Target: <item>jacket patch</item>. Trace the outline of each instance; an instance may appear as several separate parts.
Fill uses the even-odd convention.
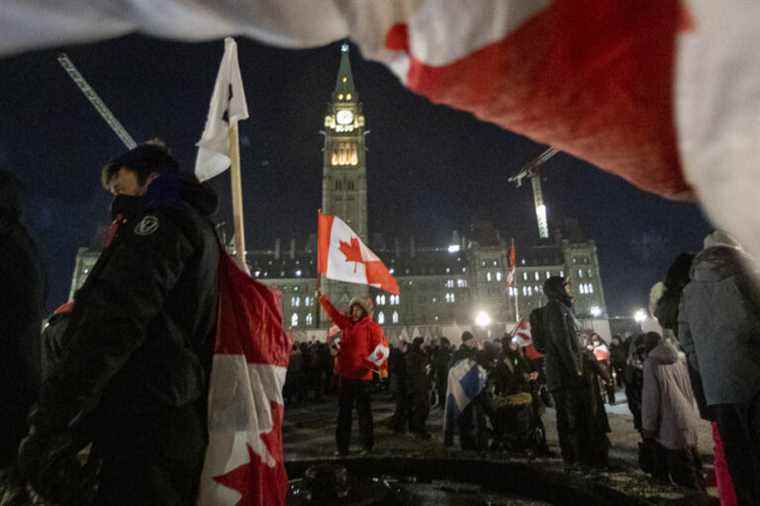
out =
[[[134,233],[141,236],[145,236],[153,234],[159,227],[159,220],[157,216],[151,215],[147,215],[135,226]]]

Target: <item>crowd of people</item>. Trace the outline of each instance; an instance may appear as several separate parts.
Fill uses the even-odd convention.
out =
[[[609,345],[595,332],[584,332],[574,312],[572,286],[564,277],[550,277],[543,285],[546,304],[530,314],[531,340],[507,334],[497,339],[485,339],[464,331],[457,349],[446,338],[401,340],[390,345],[367,299],[355,298],[343,314],[320,291],[317,298],[340,334],[321,342],[298,343],[293,349],[283,394],[288,406],[318,400],[337,391],[336,454],[343,456],[349,453],[353,410],[357,408],[362,453],[371,453],[375,445],[371,395],[379,381],[388,384],[396,405],[390,428],[423,440],[430,439],[428,418],[432,408],[443,412],[443,444],[469,450],[507,450],[549,454],[542,416],[547,406],[554,407],[561,457],[568,466],[608,469],[610,427],[604,402],[616,404],[616,389],[623,387],[635,429],[640,433],[639,464],[657,479],[704,491],[705,479],[697,448],[700,418],[712,423],[716,480],[723,504],[760,504],[760,368],[760,292],[752,262],[732,238],[718,230],[706,237],[701,253],[679,255],[650,296],[650,310],[661,328],[629,337],[613,336]],[[217,269],[221,248],[209,216],[216,206],[215,194],[182,172],[167,150],[159,144],[142,144],[107,164],[102,171],[103,188],[113,194],[112,219],[101,257],[73,301],[60,307],[40,336],[45,296],[45,275],[31,237],[21,223],[19,183],[10,173],[0,172],[0,227],[3,279],[11,280],[2,291],[0,393],[6,422],[0,443],[0,478],[8,483],[23,483],[61,504],[74,504],[90,491],[93,504],[193,504],[207,439],[205,424],[208,379],[217,311]],[[91,467],[82,467],[77,453],[90,444]],[[91,475],[97,474],[98,487],[89,486]]]
[[[453,348],[447,338],[400,340],[392,344],[389,357],[390,386],[396,406],[390,424],[395,433],[410,433],[414,438],[430,439],[426,421],[431,408],[440,408],[444,415],[444,445],[453,446],[457,433],[462,450],[511,449],[548,452],[541,416],[546,406],[555,407],[561,456],[566,465],[609,469],[610,427],[604,403],[617,404],[616,393],[622,389],[640,439],[638,465],[656,479],[696,490],[705,490],[706,479],[697,447],[700,418],[711,422],[715,448],[715,477],[723,504],[760,504],[757,478],[760,474],[760,298],[750,266],[739,245],[720,230],[706,237],[703,252],[678,256],[662,281],[651,290],[650,310],[659,329],[625,337],[615,334],[607,344],[597,333],[583,330],[573,311],[572,285],[561,277],[550,277],[543,285],[547,303],[531,315],[532,342],[509,335],[493,340],[480,339],[464,331],[459,348]]]

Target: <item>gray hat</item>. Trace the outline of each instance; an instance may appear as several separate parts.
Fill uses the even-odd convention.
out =
[[[468,331],[464,331],[461,336],[461,340],[462,342],[466,342],[474,338],[474,337],[472,333]]]

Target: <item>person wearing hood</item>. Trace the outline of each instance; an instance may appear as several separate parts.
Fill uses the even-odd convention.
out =
[[[19,467],[37,493],[59,503],[72,499],[58,495],[73,492],[77,484],[60,482],[81,475],[74,464],[78,450],[91,441],[93,445],[90,455],[101,460],[95,505],[161,505],[194,504],[205,451],[207,392],[217,314],[217,281],[220,246],[209,216],[216,211],[217,199],[213,191],[199,183],[193,175],[180,173],[178,164],[163,145],[151,142],[138,146],[107,164],[102,171],[102,186],[114,196],[112,211],[114,220],[105,247],[83,286],[78,290],[63,341],[64,352],[41,388],[40,401],[30,416],[31,430],[19,449]]]
[[[760,505],[760,424],[760,294],[755,283],[758,278],[749,270],[754,260],[747,257],[733,238],[724,232],[718,230],[705,237],[704,248],[694,259],[691,272],[691,280],[684,289],[678,316],[679,339],[689,361],[700,373],[706,402],[715,418],[739,504]]]
[[[40,381],[40,332],[45,300],[45,272],[36,246],[26,227],[21,221],[22,213],[21,185],[15,175],[8,171],[0,171],[0,278],[3,284],[0,293],[0,403],[3,411],[3,430],[0,436],[0,472],[15,463],[18,444],[28,431],[27,416],[30,408],[36,399]]]
[[[595,467],[608,466],[607,457],[609,442],[606,435],[610,430],[596,374],[596,360],[583,347],[579,338],[579,324],[574,314],[571,284],[560,276],[552,276],[544,282],[544,293],[548,300],[542,311],[547,386],[554,398],[557,415],[557,427],[562,457],[566,464],[579,464]]]
[[[698,490],[704,490],[705,486],[700,459],[697,452],[699,413],[690,380],[685,356],[670,339],[661,340],[659,335],[654,332],[653,341],[659,342],[648,354],[644,364],[644,374],[642,408],[642,434],[645,439],[656,441],[657,453],[661,458],[654,459],[654,476],[670,480],[678,485]]]
[[[352,413],[355,404],[358,414],[359,428],[364,454],[370,453],[374,445],[374,433],[370,394],[374,370],[378,369],[378,358],[387,357],[388,353],[387,342],[382,329],[372,318],[370,305],[367,299],[357,297],[350,302],[348,314],[343,314],[334,307],[327,296],[317,290],[317,297],[331,320],[342,332],[340,349],[336,357],[335,371],[339,378],[339,386],[338,413],[336,431],[337,454],[342,457],[348,454],[351,437]]]

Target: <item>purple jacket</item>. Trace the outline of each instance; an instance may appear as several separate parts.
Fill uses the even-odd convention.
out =
[[[642,410],[642,427],[644,431],[655,435],[657,442],[669,449],[677,450],[697,446],[697,429],[700,418],[690,381],[685,355],[677,350],[672,341],[666,340],[650,352],[644,364],[644,376]]]

